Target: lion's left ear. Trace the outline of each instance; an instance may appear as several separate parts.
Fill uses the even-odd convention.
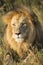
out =
[[[12,11],[2,16],[2,19],[5,24],[9,24],[10,23],[13,16],[14,16],[14,12]]]

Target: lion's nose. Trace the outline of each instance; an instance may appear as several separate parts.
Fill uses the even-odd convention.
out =
[[[18,32],[20,33],[15,33],[16,35],[20,35],[22,33]]]

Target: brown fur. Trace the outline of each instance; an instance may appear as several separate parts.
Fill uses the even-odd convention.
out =
[[[7,45],[12,49],[17,52],[20,57],[22,58],[24,56],[24,52],[28,52],[28,50],[34,41],[36,36],[36,32],[35,27],[33,23],[34,23],[33,20],[33,19],[30,13],[27,9],[23,8],[25,9],[22,8],[21,9],[17,9],[17,11],[15,10],[8,13],[2,17],[2,18],[5,24],[6,23],[8,25],[6,29],[5,35],[4,36],[4,40]],[[32,36],[28,38],[31,38],[29,42],[27,39],[27,42],[20,43],[18,44],[12,37],[12,32],[11,21],[14,16],[17,18],[17,17],[21,18],[19,17],[23,15],[26,16],[29,21],[31,29],[31,30],[34,29],[33,31],[34,31]],[[19,22],[19,25],[20,25],[21,22]],[[17,32],[19,30],[14,31]],[[31,40],[32,38],[32,42]],[[31,33],[32,35],[32,32]],[[28,35],[28,34],[27,33],[27,35]],[[19,27],[19,26],[18,26],[18,27]]]

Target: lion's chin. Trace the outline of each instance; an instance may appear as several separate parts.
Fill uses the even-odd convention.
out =
[[[16,38],[15,41],[18,43],[22,43],[23,41],[23,39]]]
[[[24,40],[21,36],[17,37],[19,36],[13,34],[13,36],[12,34],[13,40],[14,38],[17,43],[22,43]]]

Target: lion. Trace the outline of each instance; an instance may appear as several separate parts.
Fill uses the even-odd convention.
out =
[[[28,56],[28,51],[31,46],[35,44],[36,44],[36,40],[39,41],[40,39],[40,35],[39,37],[40,33],[40,29],[41,31],[40,25],[37,19],[37,17],[34,17],[33,19],[33,13],[28,10],[27,8],[23,7],[15,9],[14,10],[4,15],[2,18],[4,22],[7,26],[4,36],[4,39],[6,46],[10,47],[13,51],[17,51],[16,52],[19,56],[19,57],[24,59],[25,58]],[[32,13],[32,14],[31,15],[31,13]],[[35,15],[34,14],[34,16],[35,16]]]

